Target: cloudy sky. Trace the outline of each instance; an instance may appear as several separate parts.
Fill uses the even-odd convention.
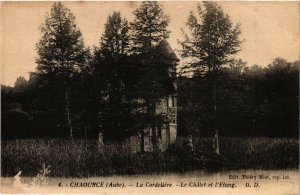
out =
[[[275,57],[282,57],[292,61],[299,59],[299,6],[298,2],[220,2],[221,5],[226,13],[230,15],[234,23],[241,22],[241,39],[246,39],[242,46],[242,51],[236,56],[248,62],[248,65],[256,64],[265,66],[271,62]],[[30,71],[34,71],[36,66],[35,61],[36,55],[35,45],[41,37],[39,27],[44,20],[46,12],[49,12],[52,4],[51,2],[2,2],[0,5],[1,10],[0,27],[0,43],[1,83],[12,87],[17,77],[23,76],[27,79]],[[129,21],[133,20],[133,11],[139,4],[139,2],[65,2],[64,4],[70,9],[76,17],[76,23],[83,35],[86,46],[97,46],[101,35],[108,15],[114,11],[120,11],[123,17],[126,17]],[[181,28],[186,29],[185,24],[190,11],[195,11],[196,2],[176,2],[161,2],[171,20],[169,25],[170,35],[169,42],[174,49],[178,49],[177,39],[182,39]]]

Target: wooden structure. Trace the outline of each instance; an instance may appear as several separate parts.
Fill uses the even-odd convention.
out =
[[[126,141],[130,146],[133,152],[141,152],[141,140],[144,140],[144,150],[148,152],[152,152],[155,146],[153,146],[152,137],[153,135],[157,135],[158,140],[156,140],[158,147],[160,151],[165,151],[171,144],[175,143],[177,135],[177,98],[176,93],[167,97],[162,99],[159,104],[156,105],[156,111],[158,114],[162,114],[167,116],[168,122],[160,127],[152,130],[150,126],[144,130],[144,139],[141,139],[141,135],[139,134],[132,136]],[[163,50],[164,54],[163,55],[167,57],[171,67],[168,72],[170,77],[176,77],[176,66],[179,60],[167,41],[163,40],[157,47],[157,48],[161,53]],[[174,86],[176,90],[178,89],[175,81]]]

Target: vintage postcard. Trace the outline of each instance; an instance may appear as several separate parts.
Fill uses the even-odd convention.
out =
[[[16,2],[2,1],[0,6],[1,112],[1,183],[0,192],[4,194],[28,193],[77,194],[299,194],[299,2],[201,1],[55,1]]]

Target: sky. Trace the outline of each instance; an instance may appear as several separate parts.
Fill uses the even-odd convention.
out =
[[[249,66],[255,64],[266,66],[277,57],[281,57],[290,61],[299,60],[299,2],[223,2],[219,2],[225,12],[230,16],[233,23],[240,23],[242,32],[240,38],[244,41],[241,46],[241,50],[236,57],[248,62]],[[0,2],[0,42],[1,84],[13,86],[15,81],[19,76],[23,76],[28,80],[29,72],[35,71],[36,65],[35,60],[37,56],[35,46],[41,37],[40,26],[43,22],[45,18],[46,12],[49,12],[53,2]],[[119,2],[63,2],[76,17],[76,23],[82,34],[86,46],[93,47],[98,45],[108,15],[115,11],[120,11],[122,16],[133,22],[134,16],[132,13],[138,6],[139,2]],[[179,49],[178,40],[183,38],[181,29],[188,30],[185,25],[190,11],[196,12],[196,8],[197,2],[192,2],[168,1],[166,2],[160,2],[164,9],[165,13],[169,15],[170,19],[170,23],[168,28],[171,32],[170,36],[168,40],[171,46],[174,50]]]

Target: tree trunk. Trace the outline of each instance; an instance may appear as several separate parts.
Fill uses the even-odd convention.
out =
[[[157,140],[157,136],[156,127],[153,125],[151,125],[152,135],[151,139],[152,138],[151,142],[152,140],[152,146],[153,152],[156,152]]]
[[[156,121],[153,121],[151,120],[149,127],[149,131],[151,131],[151,137],[152,149],[154,153],[156,151],[157,141],[157,130]],[[151,116],[152,119],[154,115],[155,115],[156,106],[155,102],[148,101],[147,105],[148,109],[147,108],[149,116]]]
[[[216,76],[217,76],[215,71],[213,79],[213,101],[214,109],[213,114],[215,134],[214,137],[216,146],[215,144],[215,153],[218,155],[220,155],[219,144],[219,134],[218,127],[217,110],[217,106],[216,93],[217,89],[216,84],[216,78],[217,80]]]
[[[67,89],[65,93],[66,103],[66,107],[67,121],[69,129],[69,137],[72,141],[73,139],[73,133],[72,124],[70,111],[69,100]]]
[[[145,150],[144,147],[144,129],[142,129],[140,135],[141,133],[141,145],[140,143],[141,149],[142,154]]]

